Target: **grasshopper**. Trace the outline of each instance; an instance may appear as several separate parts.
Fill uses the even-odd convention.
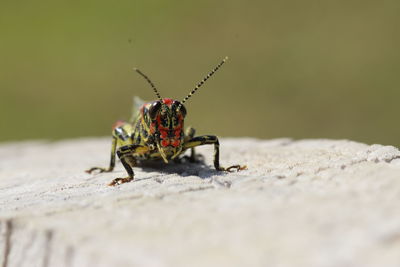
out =
[[[127,173],[128,177],[120,178],[116,178],[109,183],[109,187],[129,182],[134,180],[134,172],[132,167],[137,166],[139,161],[154,160],[162,160],[166,163],[177,160],[184,154],[186,150],[190,149],[190,156],[186,156],[191,163],[196,161],[195,147],[209,144],[214,145],[214,166],[216,170],[221,171],[244,170],[247,166],[235,165],[225,168],[220,166],[219,157],[219,141],[217,136],[209,135],[195,136],[195,129],[190,127],[184,132],[184,120],[187,114],[187,110],[183,104],[226,62],[227,58],[225,58],[204,78],[195,87],[181,102],[170,98],[162,98],[152,81],[143,73],[138,68],[134,70],[139,74],[149,83],[157,97],[157,100],[143,104],[131,122],[117,121],[112,128],[112,137],[111,158],[108,168],[94,167],[85,172],[90,173],[96,170],[100,172],[112,172],[115,166],[116,153]]]

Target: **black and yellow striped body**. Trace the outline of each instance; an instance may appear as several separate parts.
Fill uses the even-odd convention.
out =
[[[121,161],[129,176],[125,178],[116,178],[109,185],[114,185],[134,180],[134,173],[132,167],[137,166],[138,162],[149,160],[163,160],[167,163],[182,156],[189,148],[191,151],[190,159],[195,162],[195,155],[194,148],[201,145],[214,144],[214,167],[219,171],[235,169],[239,170],[245,168],[238,165],[232,166],[226,169],[220,166],[219,161],[219,142],[217,137],[212,135],[207,135],[194,137],[195,131],[193,128],[188,128],[186,134],[182,131],[183,125],[183,120],[176,118],[177,113],[170,112],[170,116],[165,116],[164,121],[160,120],[161,112],[155,116],[151,117],[149,113],[155,102],[151,102],[143,105],[139,113],[133,123],[119,121],[114,124],[112,134],[112,143],[110,164],[108,168],[94,167],[87,171],[90,173],[95,170],[102,172],[111,172],[115,166],[115,155],[117,155]],[[176,106],[170,105],[173,109],[181,104],[176,101]],[[167,99],[167,104],[172,100]],[[164,136],[161,134],[164,130]]]
[[[194,147],[209,144],[214,145],[214,165],[217,171],[244,170],[246,166],[235,165],[228,168],[221,167],[219,161],[219,142],[217,137],[212,135],[199,136],[195,137],[195,131],[192,127],[187,129],[186,134],[183,130],[186,113],[186,109],[183,104],[186,101],[198,90],[200,86],[216,72],[224,63],[225,63],[226,57],[222,62],[213,69],[189,94],[182,102],[168,98],[161,98],[157,90],[154,85],[147,76],[137,69],[135,70],[146,79],[153,89],[158,99],[152,102],[142,104],[135,113],[136,114],[130,122],[119,121],[113,126],[111,156],[110,163],[108,168],[94,167],[86,171],[90,173],[95,170],[102,172],[110,172],[114,169],[116,155],[118,156],[128,174],[128,177],[114,179],[109,185],[116,185],[134,180],[134,173],[133,169],[140,161],[155,160],[162,160],[166,163],[177,160],[190,148],[191,153],[189,159],[191,161],[195,161]]]

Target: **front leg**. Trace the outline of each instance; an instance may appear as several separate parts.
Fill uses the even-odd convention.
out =
[[[136,166],[136,161],[133,155],[135,153],[146,151],[147,149],[146,147],[139,145],[127,145],[121,147],[117,149],[117,154],[123,165],[128,174],[128,177],[122,178],[116,178],[111,181],[108,185],[111,186],[119,185],[121,184],[130,182],[134,180],[134,172],[132,167]]]
[[[230,172],[232,169],[236,169],[238,171],[243,170],[247,168],[244,164],[244,166],[238,165],[234,165],[227,168],[220,166],[219,159],[219,141],[217,137],[218,136],[208,135],[203,135],[205,136],[201,136],[195,137],[191,139],[184,144],[184,149],[187,149],[202,145],[210,144],[214,144],[214,165],[217,171],[226,171]]]

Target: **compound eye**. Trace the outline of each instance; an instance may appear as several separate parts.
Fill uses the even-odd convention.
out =
[[[162,106],[161,102],[157,101],[158,102],[155,102],[150,106],[149,111],[149,115],[151,119],[155,119],[156,116],[158,112],[161,108]]]
[[[177,107],[179,107],[180,104],[180,111],[184,118],[186,115],[186,108],[182,105],[181,104],[179,101],[174,101],[174,105]]]

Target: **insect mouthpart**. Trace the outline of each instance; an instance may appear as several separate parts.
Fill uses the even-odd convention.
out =
[[[159,152],[164,162],[168,164],[169,160],[173,159],[178,156],[181,152],[182,150],[182,146],[172,147],[174,146],[163,146],[158,143],[157,146]]]

